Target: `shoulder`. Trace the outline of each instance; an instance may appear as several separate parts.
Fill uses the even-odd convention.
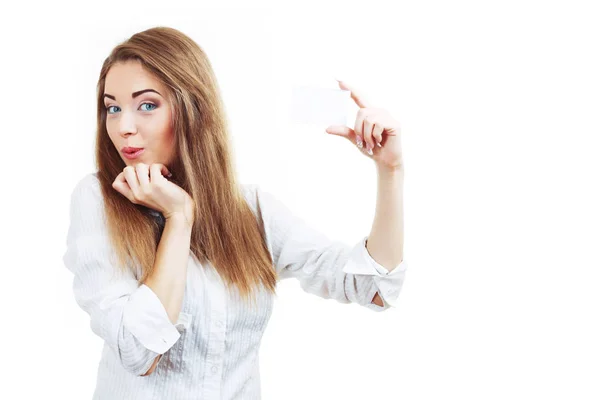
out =
[[[97,171],[92,173],[88,173],[81,178],[77,182],[72,192],[72,195],[80,195],[84,193],[93,192],[97,194],[100,193],[100,183],[97,175]]]
[[[70,223],[67,235],[67,243],[69,244],[76,240],[81,240],[84,238],[95,238],[92,240],[98,240],[98,234],[104,235],[105,230],[104,223],[105,219],[103,198],[100,187],[100,183],[96,173],[89,173],[80,178],[76,183],[72,191],[70,199],[69,214]]]
[[[243,184],[243,189],[247,200],[255,212],[260,213],[263,219],[281,218],[289,215],[293,212],[280,200],[278,196],[274,195],[272,191],[258,184]]]
[[[247,201],[251,202],[253,206],[260,206],[267,202],[271,201],[274,197],[270,192],[260,185],[255,183],[245,183],[240,186],[242,186],[242,190]]]
[[[92,173],[89,173],[80,178],[75,185],[71,193],[70,201],[71,215],[75,212],[79,213],[84,210],[92,214],[95,212],[100,212],[103,208],[103,199],[100,186],[100,183],[96,172]]]
[[[256,191],[259,185],[254,183],[241,183],[241,188],[245,195],[246,194],[247,195],[251,193]]]
[[[258,184],[250,183],[243,183],[239,186],[241,187],[241,191],[247,203],[250,205],[254,212],[258,211],[257,210],[258,204],[258,193],[260,189]]]

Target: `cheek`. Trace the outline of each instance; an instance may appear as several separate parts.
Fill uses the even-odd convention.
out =
[[[117,126],[114,122],[109,119],[108,118],[105,125],[108,135],[113,142],[115,142],[115,140],[118,140],[118,131]]]
[[[171,145],[174,141],[174,134],[172,128],[170,119],[171,119],[170,113],[166,112],[161,114],[159,119],[156,122],[156,127],[159,132],[161,142],[165,145]]]
[[[163,144],[164,142],[164,147],[169,154],[173,154],[175,150],[175,136],[172,130],[168,129],[165,132],[163,137],[164,139]]]
[[[155,118],[149,119],[145,125],[144,128],[140,127],[140,132],[143,132],[144,140],[142,141],[146,143],[150,146],[157,157],[169,157],[173,150],[175,142],[175,136],[170,125],[170,121],[168,117],[161,115],[159,118],[158,114]]]
[[[107,125],[107,129],[108,135],[113,144],[115,144],[115,147],[118,143],[118,139],[116,134],[114,130],[110,129]]]
[[[171,130],[169,120],[166,116],[162,115],[154,119],[153,120],[151,130],[152,128],[153,135],[156,141],[160,142],[164,145],[172,141],[173,134]]]

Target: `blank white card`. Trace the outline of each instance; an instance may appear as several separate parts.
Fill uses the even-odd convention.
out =
[[[290,105],[290,119],[292,123],[301,124],[324,125],[346,125],[350,95],[350,91],[340,89],[305,86],[297,86],[292,89],[292,93]]]

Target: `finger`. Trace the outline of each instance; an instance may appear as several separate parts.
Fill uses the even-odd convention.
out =
[[[133,196],[131,190],[131,189],[125,178],[125,176],[123,172],[121,172],[116,178],[112,185],[115,190],[116,190],[128,199],[133,202]]]
[[[169,178],[172,177],[172,173],[169,170],[167,166],[161,163],[155,163],[161,166],[160,171],[160,172],[162,176],[169,177]]]
[[[366,147],[368,152],[372,150],[374,147],[374,140],[372,136],[373,130],[373,123],[369,121],[369,117],[367,115],[363,120],[363,134],[364,140],[366,143]]]
[[[140,186],[134,166],[126,166],[123,173],[128,184],[131,190],[134,199],[139,198],[140,190]]]
[[[171,177],[172,177],[172,174],[166,165],[164,165],[160,164],[162,165],[161,172],[164,176]]]
[[[382,147],[381,142],[383,138],[382,135],[384,129],[382,125],[378,123],[375,123],[373,130],[373,139],[374,137],[376,144],[377,142],[377,146]]]
[[[149,166],[146,164],[142,163],[138,163],[135,168],[137,177],[140,184],[140,188],[142,192],[147,193],[150,189]]]
[[[355,134],[354,130],[346,126],[340,125],[334,125],[336,126],[331,126],[326,129],[326,132],[330,134],[340,136],[345,138],[351,141],[354,141],[355,135]]]
[[[367,101],[366,96],[355,88],[350,86],[345,82],[338,80],[338,81],[340,88],[344,89],[345,90],[349,90],[350,92],[351,97],[360,108],[370,108],[371,106],[369,101]]]
[[[366,115],[359,110],[358,114],[357,112],[357,117],[355,121],[355,125],[354,129],[356,136],[355,141],[356,139],[356,145],[360,148],[364,147],[363,146],[363,121]]]
[[[153,163],[150,167],[150,178],[151,182],[155,182],[155,183],[163,181],[167,179],[162,175],[166,175],[170,174],[170,173],[165,165],[160,163]]]

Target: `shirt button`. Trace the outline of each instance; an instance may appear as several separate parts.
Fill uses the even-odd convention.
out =
[[[216,366],[212,366],[211,370],[213,373],[217,373],[218,369],[218,367]]]

